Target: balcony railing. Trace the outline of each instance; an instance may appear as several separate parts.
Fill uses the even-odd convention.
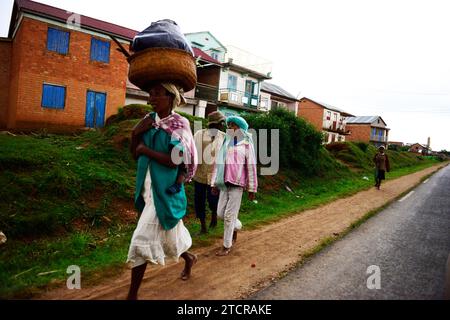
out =
[[[323,129],[328,131],[338,133],[344,135],[348,135],[349,133],[344,123],[342,122],[338,122],[334,121],[330,123],[328,123],[324,122],[323,127]]]
[[[218,91],[219,93],[218,87],[200,83],[198,83],[195,90],[195,97],[199,99],[216,102],[218,99]]]
[[[252,108],[258,108],[260,104],[259,103],[259,96],[257,95],[250,94],[246,92],[235,90],[228,88],[224,89],[219,89],[219,101],[226,102],[233,104],[247,107]]]

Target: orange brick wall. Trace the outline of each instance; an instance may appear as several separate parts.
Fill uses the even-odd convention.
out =
[[[346,129],[352,132],[351,133],[350,135],[346,136],[346,141],[360,141],[368,143],[370,142],[371,128],[370,124],[366,125],[346,124]]]
[[[297,115],[305,119],[309,122],[314,125],[314,126],[318,131],[322,131],[323,129],[323,119],[324,109],[316,104],[310,101],[302,98],[298,104],[298,111]]]
[[[5,128],[7,121],[7,114],[9,102],[10,78],[11,55],[12,43],[6,40],[0,40],[0,128]]]
[[[126,84],[128,65],[122,54],[116,50],[117,45],[111,41],[110,58],[110,64],[90,61],[90,46],[92,35],[72,30],[65,30],[70,32],[69,51],[68,56],[48,51],[46,47],[48,24],[28,18],[24,18],[14,40],[10,98],[10,107],[12,112],[16,108],[15,116],[10,115],[8,126],[14,128],[57,127],[84,127],[85,123],[86,99],[87,89],[107,94],[106,102],[105,120],[116,112],[125,102]],[[65,108],[61,110],[50,109],[41,107],[42,89],[44,83],[66,86],[66,95]]]

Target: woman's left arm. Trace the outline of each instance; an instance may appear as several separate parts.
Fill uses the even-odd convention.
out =
[[[258,185],[257,175],[257,171],[256,158],[254,148],[252,144],[250,142],[246,151],[245,158],[245,169],[247,177],[247,189],[249,193],[249,196],[250,200],[254,200]]]

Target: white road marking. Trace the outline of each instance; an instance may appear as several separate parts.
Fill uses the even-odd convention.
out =
[[[430,179],[426,179],[423,183],[424,184],[426,184],[429,180]]]
[[[411,196],[414,192],[415,191],[412,191],[410,192],[405,196],[401,199],[400,198],[399,202],[402,202]]]

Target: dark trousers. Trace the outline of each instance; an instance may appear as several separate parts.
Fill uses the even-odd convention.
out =
[[[378,170],[377,168],[375,176],[376,184],[378,186],[380,186],[382,180],[385,180],[385,171],[383,170]]]
[[[201,220],[205,220],[206,214],[206,200],[208,201],[209,207],[212,212],[212,214],[217,215],[217,210],[219,195],[216,196],[211,193],[212,189],[209,185],[200,183],[195,181],[195,199],[194,197],[196,216]]]

